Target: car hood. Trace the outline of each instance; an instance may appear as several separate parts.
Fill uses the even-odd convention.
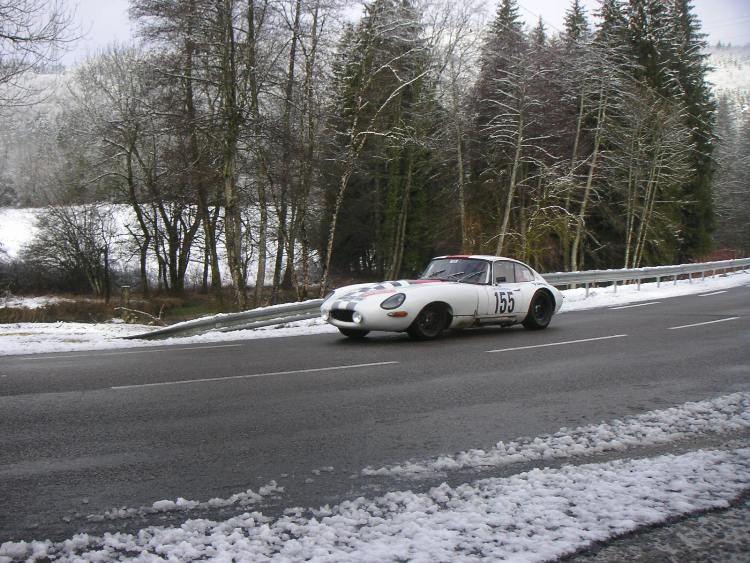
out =
[[[416,280],[404,280],[386,281],[377,283],[359,284],[341,287],[335,290],[333,294],[329,299],[335,300],[360,301],[374,296],[385,295],[401,292],[411,292],[422,288],[439,284],[452,284],[457,282],[438,280],[428,280],[418,279]]]

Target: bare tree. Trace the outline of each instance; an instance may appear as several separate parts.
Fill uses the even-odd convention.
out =
[[[72,14],[66,10],[65,3],[61,0],[0,0],[0,108],[29,103],[30,86],[21,83],[21,78],[25,74],[57,61],[62,48],[74,39],[72,25]]]
[[[81,276],[86,280],[93,294],[102,297],[108,302],[111,295],[112,261],[113,241],[116,231],[110,206],[101,204],[87,204],[78,206],[62,205],[52,205],[47,207],[39,219],[38,234],[32,242],[22,252],[22,257],[50,271],[69,277]]]
[[[467,146],[469,124],[471,120],[470,109],[471,85],[475,82],[477,66],[480,50],[481,34],[477,31],[484,26],[484,6],[480,1],[464,2],[454,2],[450,0],[434,0],[424,11],[428,19],[426,26],[431,36],[430,40],[432,55],[436,69],[436,78],[442,103],[446,108],[444,129],[452,149],[449,153],[455,163],[455,189],[457,197],[462,252],[470,252],[475,245],[470,232],[467,214]]]

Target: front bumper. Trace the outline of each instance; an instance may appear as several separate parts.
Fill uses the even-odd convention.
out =
[[[374,331],[390,331],[401,332],[406,330],[413,321],[413,315],[402,309],[397,309],[392,311],[384,310],[378,305],[373,306],[366,303],[361,303],[345,306],[337,306],[335,303],[328,307],[324,304],[321,308],[321,316],[328,323],[339,328]]]

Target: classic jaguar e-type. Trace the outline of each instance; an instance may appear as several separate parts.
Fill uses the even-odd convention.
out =
[[[321,307],[322,318],[339,329],[341,333],[350,338],[362,338],[372,331],[406,331],[413,339],[424,340],[434,339],[446,329],[458,329],[491,324],[505,326],[521,323],[528,329],[543,329],[547,327],[553,314],[559,311],[563,300],[562,294],[529,266],[513,259],[493,256],[473,255],[435,257],[418,279],[351,285],[339,288],[328,295]]]

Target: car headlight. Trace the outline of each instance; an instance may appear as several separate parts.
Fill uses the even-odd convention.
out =
[[[328,320],[330,316],[330,311],[326,309],[322,309],[321,312],[321,316],[324,321],[328,321]]]
[[[401,306],[405,300],[406,295],[402,293],[396,293],[385,300],[380,304],[381,308],[388,310],[394,309]]]
[[[358,312],[354,311],[356,312],[353,312],[352,317],[353,322],[357,324],[361,324],[363,320],[363,319],[362,315]]]

